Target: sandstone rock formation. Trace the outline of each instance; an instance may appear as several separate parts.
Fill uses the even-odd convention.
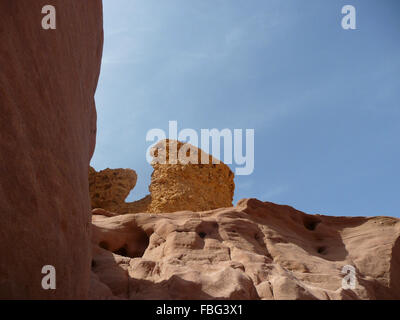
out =
[[[137,176],[135,171],[130,169],[107,169],[97,172],[94,168],[90,167],[89,170],[89,191],[91,200],[92,214],[103,214],[108,211],[108,215],[112,215],[128,213],[148,212],[151,200],[151,196],[149,195],[140,200],[132,202],[124,202],[131,190],[135,187],[137,180]]]
[[[100,69],[103,37],[101,0],[79,1],[52,0],[46,1],[18,0],[1,0],[0,5],[0,89],[1,126],[0,145],[0,206],[1,210],[0,231],[0,298],[15,299],[36,299],[85,298],[89,292],[91,251],[90,244],[91,233],[90,210],[87,176],[88,165],[95,146],[96,126],[96,116],[94,96]],[[42,6],[50,4],[56,7],[57,30],[42,30]],[[42,267],[46,265],[55,266],[57,274],[57,290],[43,290],[41,283],[43,276]]]
[[[108,169],[97,172],[91,166],[89,169],[89,189],[91,200],[91,204],[92,208],[101,208],[109,211],[120,212],[121,207],[125,205],[125,200],[129,194],[131,189],[133,189],[136,184],[137,178],[136,171],[129,169]]]
[[[89,183],[92,208],[99,208],[121,214],[145,212],[158,213],[166,213],[186,210],[197,211],[210,210],[225,207],[231,207],[234,193],[234,175],[228,166],[209,155],[194,146],[176,141],[166,140],[160,142],[152,148],[153,158],[152,165],[154,169],[149,188],[151,194],[140,200],[126,204],[125,199],[136,184],[137,177],[135,171],[128,169],[108,169],[98,172],[90,167],[89,174]],[[173,147],[177,151],[176,155],[183,150],[184,157],[173,157]],[[202,164],[201,157],[208,162]],[[178,161],[173,163],[173,158]],[[161,158],[165,160],[160,162]]]
[[[92,263],[93,277],[93,298],[154,299],[394,299],[400,299],[400,219],[385,217],[366,218],[362,217],[336,217],[306,214],[289,207],[251,199],[240,201],[236,207],[200,212],[181,212],[166,214],[130,214],[111,217],[93,215],[93,259]],[[345,275],[340,272],[345,265],[354,266],[356,273],[356,289],[342,289],[342,282]]]
[[[232,206],[235,185],[234,184],[234,175],[228,166],[221,162],[217,163],[216,159],[197,148],[191,145],[171,140],[165,140],[158,143],[153,149],[153,160],[152,165],[154,169],[150,186],[151,200],[149,211],[153,213],[172,212],[185,210],[196,211],[202,211]],[[168,161],[165,163],[155,160],[160,158],[160,154],[164,154],[161,158],[164,158]],[[174,164],[173,158],[178,163]],[[178,150],[174,154],[172,150]],[[207,159],[207,161],[200,161],[203,159]]]

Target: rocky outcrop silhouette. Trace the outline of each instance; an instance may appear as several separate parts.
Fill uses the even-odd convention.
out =
[[[151,200],[151,196],[149,195],[140,200],[132,202],[127,202],[125,201],[131,190],[135,187],[137,180],[137,175],[135,171],[131,169],[106,169],[98,172],[93,168],[89,166],[89,191],[91,200],[92,214],[105,214],[106,211],[110,215],[129,213],[148,212]]]
[[[125,210],[129,212],[129,205],[124,201],[136,184],[137,178],[136,171],[129,169],[108,169],[97,172],[94,168],[90,167],[89,170],[89,189],[92,208],[101,208],[110,211],[124,213]]]
[[[128,203],[124,201],[136,184],[137,178],[135,171],[128,169],[108,169],[98,172],[94,168],[89,168],[89,184],[92,208],[99,208],[121,214],[145,212],[158,213],[166,213],[186,210],[197,211],[210,210],[225,207],[231,207],[235,188],[234,175],[228,166],[199,149],[189,144],[171,140],[163,140],[156,144],[152,149],[153,160],[151,164],[154,169],[151,177],[150,194],[142,199],[134,202]],[[180,158],[179,153],[184,154]],[[175,154],[171,150],[176,150]]]

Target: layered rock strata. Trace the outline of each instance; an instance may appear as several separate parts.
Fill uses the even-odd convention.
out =
[[[306,214],[290,207],[250,199],[240,201],[236,207],[199,212],[189,211],[165,214],[131,214],[108,217],[99,215],[93,216],[93,255],[92,267],[94,278],[93,287],[100,288],[93,298],[144,299],[328,299],[400,299],[400,219],[385,217],[337,217]],[[343,285],[344,278],[350,276],[342,272],[354,268],[355,284],[354,290]],[[346,280],[346,284],[351,285],[351,281]]]

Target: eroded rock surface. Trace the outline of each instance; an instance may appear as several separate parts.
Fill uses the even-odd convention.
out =
[[[140,200],[129,203],[124,201],[136,184],[137,177],[135,171],[128,169],[108,169],[98,172],[90,167],[89,174],[89,179],[92,208],[100,208],[120,214],[145,212],[158,213],[165,213],[188,210],[193,211],[202,211],[232,206],[235,185],[233,173],[228,166],[221,162],[216,163],[216,159],[192,145],[170,140],[165,140],[158,143],[152,150],[154,156],[152,164],[154,169],[149,188],[151,194]],[[207,163],[202,163],[201,157],[207,159]],[[184,157],[177,157],[183,150]],[[170,152],[175,147],[176,153]],[[163,158],[165,161],[161,160],[161,153]]]
[[[148,299],[400,299],[400,219],[385,217],[364,218],[360,217],[335,217],[306,214],[289,207],[251,199],[240,201],[237,207],[201,212],[181,212],[166,214],[130,214],[111,217],[93,215],[93,269],[97,287],[103,285],[103,298]],[[355,267],[357,281],[355,290],[342,288],[342,269],[346,264]]]
[[[1,210],[0,235],[0,299],[78,299],[87,297],[89,289],[91,252],[90,241],[91,236],[90,205],[87,177],[89,162],[95,146],[96,128],[96,116],[94,95],[100,70],[103,39],[102,0],[78,1],[52,0],[47,1],[25,0],[1,0],[0,5],[0,128],[0,206]],[[49,4],[56,7],[57,30],[43,30],[42,25],[42,7]],[[57,290],[43,290],[41,283],[43,277],[42,268],[46,265],[54,266],[57,273]]]
[[[153,149],[153,160],[152,165],[154,169],[149,189],[151,194],[151,203],[149,207],[149,212],[156,213],[165,213],[185,210],[194,211],[202,211],[232,206],[235,185],[234,182],[234,175],[228,166],[221,162],[217,163],[216,159],[199,149],[191,145],[172,140],[166,140],[158,143]],[[166,158],[167,162],[154,161],[157,157],[159,161],[162,152]],[[177,150],[177,153],[172,153],[171,150]],[[174,164],[173,159],[178,163]]]
[[[131,190],[135,187],[137,180],[137,176],[135,171],[130,169],[107,169],[97,172],[94,168],[90,167],[89,170],[89,189],[92,208],[101,208],[105,210],[116,212],[121,212],[121,207],[126,205],[125,201]]]
[[[128,213],[148,212],[151,200],[151,196],[149,195],[140,200],[132,202],[124,202],[131,190],[135,187],[137,180],[137,175],[135,171],[130,169],[107,169],[97,172],[94,168],[90,167],[89,170],[89,187],[92,209],[92,214],[104,214],[105,211],[108,211],[108,215],[112,215]]]

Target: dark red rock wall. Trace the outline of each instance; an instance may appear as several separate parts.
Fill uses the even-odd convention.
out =
[[[55,299],[86,298],[89,290],[91,257],[90,242],[90,206],[87,175],[90,158],[94,150],[96,130],[96,116],[94,96],[100,69],[103,39],[102,16],[102,0],[0,0],[0,207],[0,298]],[[57,272],[57,289],[48,291],[41,289],[42,276],[41,271],[44,265],[53,265]],[[41,22],[44,16],[41,12],[44,5],[54,5],[57,11],[57,30],[43,30]]]

